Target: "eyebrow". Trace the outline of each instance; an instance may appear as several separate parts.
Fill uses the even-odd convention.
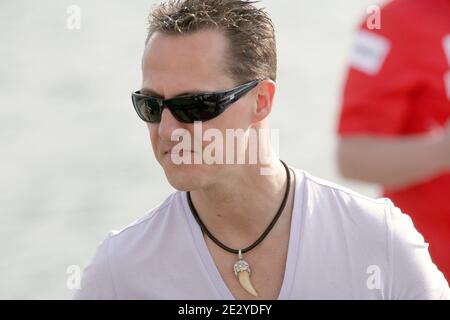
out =
[[[164,97],[153,90],[152,89],[144,88],[142,90],[141,88],[141,93],[145,95],[149,95],[155,97],[163,99],[165,99]],[[174,96],[173,97],[173,98],[188,95],[192,95],[196,94],[205,93],[204,91],[198,91],[194,90],[194,91],[183,92]]]

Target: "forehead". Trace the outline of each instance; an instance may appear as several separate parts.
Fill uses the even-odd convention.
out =
[[[179,86],[181,90],[199,90],[214,89],[213,87],[230,81],[229,77],[225,74],[225,56],[228,44],[228,41],[222,33],[212,30],[196,31],[190,34],[176,35],[169,35],[157,32],[153,34],[146,46],[144,53],[142,64],[143,78],[143,88],[148,89],[161,91],[170,86],[171,88]]]

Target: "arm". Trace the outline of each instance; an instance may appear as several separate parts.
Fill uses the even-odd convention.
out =
[[[439,132],[425,135],[396,138],[378,137],[374,135],[354,135],[341,137],[338,148],[338,164],[340,172],[344,177],[369,182],[381,184],[386,188],[398,188],[422,181],[450,168],[450,122],[446,129]]]

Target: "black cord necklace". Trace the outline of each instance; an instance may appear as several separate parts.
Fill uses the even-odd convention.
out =
[[[201,220],[192,202],[190,192],[187,192],[187,198],[189,206],[193,215],[203,232],[215,243],[224,250],[234,254],[238,254],[238,261],[234,265],[233,269],[236,276],[237,276],[243,288],[256,297],[258,294],[251,284],[249,276],[251,271],[248,263],[243,258],[242,254],[251,250],[263,241],[264,239],[272,229],[284,210],[289,194],[291,180],[288,166],[281,160],[280,160],[286,170],[287,180],[285,193],[281,204],[275,216],[267,228],[255,242],[249,246],[243,249],[234,249],[227,246],[222,243],[215,237],[208,230]]]

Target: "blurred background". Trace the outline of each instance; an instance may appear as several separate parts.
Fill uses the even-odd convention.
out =
[[[71,299],[73,292],[67,286],[67,268],[73,264],[84,268],[93,255],[98,244],[110,230],[123,228],[165,199],[173,190],[153,156],[146,126],[136,115],[131,103],[130,92],[140,88],[141,75],[140,64],[146,33],[148,12],[160,0],[108,1],[1,1],[0,6],[0,246],[0,299]],[[334,181],[371,197],[378,197],[379,191],[375,186],[344,180],[339,176],[335,161],[336,123],[347,58],[354,32],[369,6],[381,3],[374,0],[314,0],[262,0],[261,5],[267,8],[276,26],[279,58],[278,88],[271,124],[272,128],[280,129],[279,156],[289,164],[319,177]],[[67,26],[67,8],[76,4],[81,10],[81,29],[71,30]]]

